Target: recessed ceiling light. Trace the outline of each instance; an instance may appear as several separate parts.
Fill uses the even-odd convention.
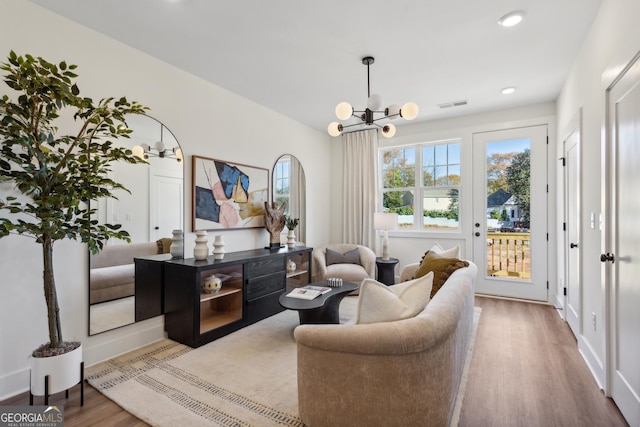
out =
[[[498,24],[504,27],[509,27],[514,26],[520,23],[524,19],[525,12],[521,11],[515,11],[505,15],[499,19]]]
[[[516,91],[516,87],[510,86],[512,87],[506,87],[501,90],[501,93],[505,95],[511,94],[515,92]]]

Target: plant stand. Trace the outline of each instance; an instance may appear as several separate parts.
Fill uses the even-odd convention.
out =
[[[80,388],[80,394],[81,392],[80,398],[81,406],[85,405],[84,404],[84,362],[81,362],[80,367],[80,382],[79,380]],[[50,395],[49,392],[49,375],[45,375],[44,380],[45,391],[44,392],[44,404],[48,406],[48,400]],[[33,407],[34,399],[34,395],[30,389],[29,396],[29,405]],[[68,399],[69,397],[69,389],[65,389],[65,398]]]
[[[49,396],[64,390],[68,399],[70,389],[79,383],[81,386],[81,407],[84,403],[84,365],[82,349],[82,345],[71,351],[60,355],[40,358],[31,357],[30,382],[30,405],[33,405],[33,400],[34,396],[44,396],[45,405],[48,405]]]

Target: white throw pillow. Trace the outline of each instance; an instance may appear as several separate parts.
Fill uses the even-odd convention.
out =
[[[399,320],[412,317],[422,311],[429,301],[433,280],[433,271],[419,278],[399,284],[388,286],[372,279],[364,279],[360,287],[355,322],[357,324],[366,324]]]
[[[460,258],[460,249],[459,245],[449,249],[445,249],[436,241],[433,246],[429,250],[436,253],[440,256],[444,258]]]

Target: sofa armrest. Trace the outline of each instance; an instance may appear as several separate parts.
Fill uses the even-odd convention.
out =
[[[404,282],[410,280],[414,277],[415,273],[419,267],[421,263],[413,263],[405,266],[402,270],[400,277],[400,282]]]
[[[369,248],[364,246],[360,246],[359,249],[360,257],[360,261],[362,266],[368,274],[369,278],[376,279],[376,255],[374,251]]]
[[[313,276],[312,280],[315,282],[324,280],[327,274],[326,257],[325,248],[316,248],[312,251],[313,265]]]

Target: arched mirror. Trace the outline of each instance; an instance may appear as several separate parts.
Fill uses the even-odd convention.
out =
[[[284,202],[286,206],[285,211],[288,217],[299,218],[299,223],[296,229],[296,241],[306,243],[306,182],[304,170],[299,160],[293,155],[286,154],[281,156],[275,163],[272,175],[273,201],[279,206]]]
[[[131,243],[115,239],[109,240],[101,252],[96,255],[89,255],[89,336],[142,320],[136,314],[136,309],[146,302],[139,300],[146,297],[135,294],[135,270],[133,258],[149,256],[168,252],[173,229],[184,229],[183,190],[183,168],[182,153],[175,137],[162,123],[148,116],[133,115],[127,118],[127,124],[133,131],[129,139],[123,138],[116,142],[131,149],[135,154],[146,158],[148,165],[117,162],[112,165],[113,179],[126,187],[131,193],[123,191],[114,192],[118,199],[97,200],[90,203],[97,208],[95,219],[102,223],[121,224],[123,229],[130,233]]]

